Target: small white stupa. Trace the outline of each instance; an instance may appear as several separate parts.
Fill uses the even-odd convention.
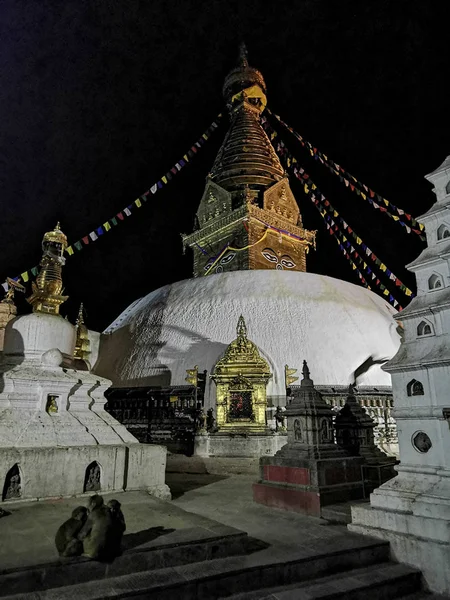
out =
[[[84,331],[79,322],[77,328],[59,315],[59,306],[67,299],[62,294],[61,268],[64,263],[63,253],[68,241],[58,226],[54,230],[45,234],[43,241],[43,255],[38,276],[29,299],[34,313],[9,320],[5,329],[3,354],[0,363],[0,482],[3,501],[77,495],[97,491],[103,492],[142,489],[163,498],[170,496],[165,480],[166,448],[141,444],[127,430],[104,410],[105,402],[104,392],[112,382],[90,373],[88,364],[82,357],[83,344],[77,343],[77,331]],[[77,346],[77,358],[73,357]]]

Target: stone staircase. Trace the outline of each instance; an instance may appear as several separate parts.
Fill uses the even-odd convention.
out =
[[[169,535],[155,539],[137,548],[127,550],[110,565],[78,558],[23,568],[0,571],[0,600],[113,600],[120,599],[185,600],[226,598],[241,599],[292,600],[336,598],[373,600],[403,598],[433,598],[421,594],[420,573],[415,569],[389,561],[389,547],[386,542],[351,534],[337,536],[333,540],[299,541],[298,547],[269,546],[249,537],[245,532],[217,523],[214,529],[197,527],[176,530]]]

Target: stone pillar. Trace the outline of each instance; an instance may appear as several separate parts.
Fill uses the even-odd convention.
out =
[[[266,505],[320,517],[323,506],[362,497],[363,493],[361,466],[364,462],[362,458],[350,456],[348,452],[337,446],[334,441],[332,421],[333,413],[331,408],[323,399],[310,378],[308,367],[304,361],[303,376],[300,388],[295,391],[292,401],[286,409],[288,443],[272,457],[261,457],[260,462],[260,481],[253,485],[253,496],[255,501]]]
[[[395,417],[398,429],[400,464],[397,468],[398,475],[374,491],[371,496],[370,507],[352,507],[352,524],[348,526],[352,531],[363,533],[390,541],[393,557],[397,560],[418,567],[422,572],[429,590],[450,595],[450,538],[449,533],[450,511],[450,432],[447,420],[450,410],[449,390],[450,386],[450,272],[450,155],[439,168],[426,177],[434,186],[437,202],[418,220],[425,225],[428,246],[408,268],[416,274],[418,292],[409,306],[396,316],[404,328],[404,338],[397,355],[383,368],[392,374]]]
[[[335,418],[336,443],[351,455],[364,458],[363,470],[366,493],[376,488],[396,475],[394,465],[398,462],[395,457],[389,456],[380,450],[376,444],[374,434],[375,423],[360,404],[355,394],[355,388],[350,384],[346,403]]]

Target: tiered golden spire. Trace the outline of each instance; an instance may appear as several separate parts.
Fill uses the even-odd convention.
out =
[[[90,343],[89,339],[88,330],[84,322],[83,310],[84,311],[83,303],[81,302],[76,323],[76,343],[74,353],[74,357],[80,359],[85,360],[89,357],[90,353]]]
[[[260,116],[266,105],[266,87],[262,74],[257,70],[249,66],[245,46],[241,45],[239,63],[226,77],[223,92],[230,113],[231,125],[212,168],[211,177],[213,181],[229,191],[233,191],[248,185],[257,189],[266,188],[281,180],[285,175],[284,170],[269,139],[261,125]]]
[[[67,246],[67,239],[65,234],[61,231],[59,221],[54,230],[46,233],[43,238],[42,245],[43,254],[40,264],[40,270],[36,280],[37,281],[32,283],[32,295],[26,300],[33,306],[33,312],[39,312],[58,315],[60,305],[68,299],[68,296],[61,295],[63,290],[62,273],[62,267],[65,263],[64,252]]]

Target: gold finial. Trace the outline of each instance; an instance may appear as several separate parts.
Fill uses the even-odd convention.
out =
[[[246,341],[247,337],[247,329],[245,321],[242,315],[240,315],[237,326],[237,336],[238,340]]]
[[[84,320],[83,315],[84,308],[83,303],[80,303],[80,305],[76,321],[76,326],[79,326],[84,324]]]
[[[90,343],[89,339],[88,330],[84,322],[84,306],[82,302],[79,308],[78,315],[76,321],[76,341],[74,353],[74,357],[79,359],[86,360],[91,352],[90,347]]]
[[[247,67],[249,66],[248,59],[248,52],[246,46],[246,45],[243,41],[240,45],[239,50],[239,66],[243,67]]]
[[[42,245],[43,254],[40,264],[40,270],[35,282],[32,283],[32,294],[27,300],[33,307],[33,312],[39,312],[50,314],[59,315],[59,309],[61,304],[67,300],[68,296],[63,296],[62,268],[65,263],[64,251],[67,246],[67,239],[65,234],[61,231],[59,221],[54,230],[45,233],[43,238]]]

